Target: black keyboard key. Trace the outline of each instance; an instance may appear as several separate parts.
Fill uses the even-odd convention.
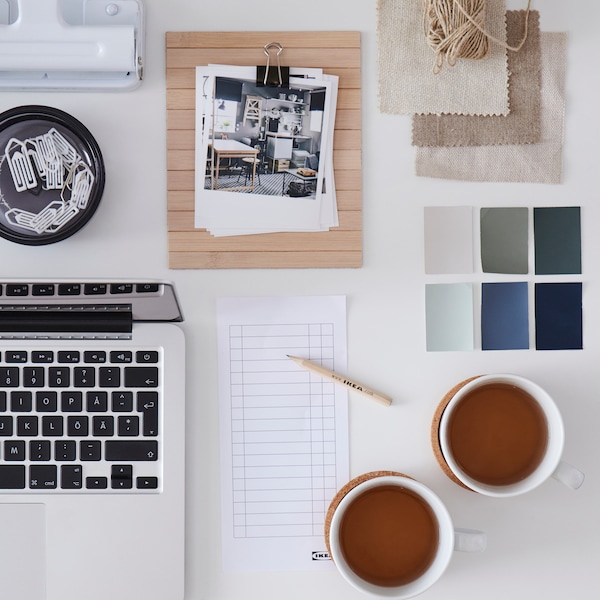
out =
[[[19,367],[0,367],[0,387],[19,387]]]
[[[84,362],[89,363],[105,363],[107,357],[105,351],[84,351]]]
[[[153,476],[148,477],[136,477],[136,485],[137,489],[158,489],[158,478]]]
[[[36,394],[36,410],[39,412],[57,412],[57,392],[51,391],[37,391]]]
[[[0,437],[7,437],[13,435],[13,418],[10,416],[0,416]]]
[[[50,454],[51,449],[50,442],[45,440],[41,441],[30,441],[29,448],[29,457],[31,461],[49,461],[51,457]]]
[[[107,489],[108,485],[108,481],[107,477],[86,477],[86,489]]]
[[[68,367],[50,367],[48,375],[48,385],[51,387],[69,387],[70,383],[70,371]]]
[[[67,391],[61,393],[61,407],[63,412],[82,412],[83,408],[82,391]]]
[[[86,367],[74,367],[74,387],[94,387],[95,385],[96,374],[94,368]]]
[[[30,478],[29,487],[32,489],[53,489],[57,488],[57,469],[56,465],[30,465]]]
[[[33,415],[26,416],[17,416],[17,435],[21,437],[34,437],[38,435],[38,417]]]
[[[129,391],[123,392],[113,392],[111,397],[112,399],[112,410],[115,412],[133,412],[133,393]]]
[[[128,416],[118,416],[118,435],[120,436],[137,437],[139,434],[139,417],[130,415]]]
[[[141,363],[158,363],[159,359],[159,355],[158,351],[136,351],[136,362]]]
[[[61,295],[72,296],[81,294],[81,285],[76,283],[75,284],[69,283],[59,284],[58,289],[58,294]]]
[[[133,291],[133,285],[126,283],[121,283],[117,284],[110,284],[110,294],[131,294]]]
[[[133,359],[132,358],[132,351],[110,351],[110,362],[115,363],[131,363]]]
[[[24,367],[23,372],[23,387],[43,387],[45,383],[45,372],[44,367]]]
[[[53,296],[55,292],[55,286],[52,284],[34,284],[32,287],[32,296]]]
[[[25,465],[0,465],[0,489],[25,489],[26,485],[25,474]]]
[[[121,461],[131,462],[138,461],[156,461],[158,458],[158,443],[153,440],[109,440],[105,442],[105,460],[113,462],[114,461],[120,462]]]
[[[99,375],[99,387],[119,387],[121,380],[121,374],[120,367],[101,367]]]
[[[82,489],[83,477],[83,469],[81,465],[61,465],[61,489]]]
[[[9,350],[5,352],[5,363],[26,363],[28,359],[28,355],[27,351],[19,350],[18,352],[17,350],[11,351]]]
[[[67,435],[73,437],[84,437],[89,435],[89,422],[87,416],[67,416]]]
[[[92,432],[94,436],[99,437],[112,437],[114,434],[114,420],[113,416],[94,416],[92,423]]]
[[[86,394],[86,404],[88,412],[107,412],[108,408],[108,397],[107,392],[101,391],[88,391]]]
[[[32,412],[32,392],[28,391],[12,391],[10,394],[10,404],[12,412]]]
[[[33,351],[31,354],[31,358],[32,362],[37,363],[52,363],[54,360],[54,351]]]
[[[149,388],[158,387],[158,368],[145,366],[146,367],[125,367],[125,387]]]
[[[84,294],[89,295],[101,295],[107,293],[107,284],[99,283],[89,283],[84,285]]]
[[[149,283],[145,283],[141,284],[137,284],[136,287],[136,292],[139,293],[151,293],[158,292],[159,290],[159,284]]]
[[[111,489],[131,489],[133,482],[133,469],[132,465],[113,465],[111,469]]]
[[[6,296],[27,296],[29,293],[29,284],[6,284]]]
[[[159,416],[158,411],[158,393],[150,391],[151,392],[139,392],[137,396],[137,410],[142,413],[143,423],[143,436],[158,436],[158,420]]]
[[[83,461],[100,461],[102,458],[102,447],[100,441],[80,441],[80,459]]]
[[[1,392],[0,390],[0,412],[6,412],[7,408],[7,395],[6,391],[2,390]]]
[[[64,428],[63,417],[59,415],[54,415],[50,416],[42,416],[42,435],[46,437],[58,437],[62,436],[64,432],[63,430]]]
[[[80,351],[58,351],[58,363],[78,363],[80,360]]]
[[[4,442],[4,461],[24,461],[26,457],[25,455],[26,449],[25,442],[20,440],[14,440],[8,441],[8,440]]]
[[[61,440],[55,442],[55,460],[60,461],[74,461],[76,458],[76,442],[72,440]]]

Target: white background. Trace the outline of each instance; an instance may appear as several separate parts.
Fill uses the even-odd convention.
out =
[[[219,296],[257,294],[346,294],[348,299],[348,372],[354,377],[395,397],[390,409],[355,396],[350,397],[350,455],[352,476],[375,469],[398,469],[423,481],[444,499],[457,526],[484,529],[488,535],[488,550],[480,555],[456,554],[444,577],[422,597],[432,600],[596,598],[600,551],[598,430],[600,418],[597,375],[600,363],[599,236],[598,176],[600,4],[594,1],[567,3],[560,0],[533,1],[539,11],[542,31],[568,31],[567,106],[563,185],[465,183],[417,178],[414,174],[414,151],[410,142],[410,117],[378,114],[376,51],[376,0],[279,0],[146,0],[147,20],[146,78],[139,90],[124,94],[1,93],[0,110],[23,104],[48,104],[71,113],[90,129],[104,153],[108,180],[100,207],[90,223],[73,238],[47,247],[25,247],[0,239],[1,273],[2,278],[166,278],[176,282],[186,319],[188,391],[187,441],[187,600],[362,598],[335,571],[317,574],[295,573],[223,574],[221,568],[215,299]],[[170,271],[167,265],[166,185],[165,31],[196,30],[358,30],[362,33],[364,267],[345,270],[225,270]],[[518,206],[557,206],[582,205],[584,336],[584,351],[529,351],[426,353],[425,348],[423,237],[423,207],[427,205]],[[480,497],[449,482],[438,467],[429,444],[429,423],[437,402],[452,384],[477,373],[515,372],[536,380],[553,395],[564,416],[566,431],[565,459],[587,473],[585,485],[576,493],[551,480],[527,496],[504,500]],[[510,0],[508,8],[524,8],[525,1]]]

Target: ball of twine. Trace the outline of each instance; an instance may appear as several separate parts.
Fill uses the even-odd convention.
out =
[[[497,43],[509,50],[516,51],[520,50],[526,40],[530,0],[528,0],[525,19],[525,33],[521,42],[515,47],[510,46],[488,33],[485,28],[486,0],[423,0],[424,6],[424,16],[423,23],[425,36],[428,44],[433,50],[436,56],[433,68],[433,73],[439,73],[445,61],[450,66],[454,66],[459,58],[478,60],[484,58],[489,52],[490,41]]]

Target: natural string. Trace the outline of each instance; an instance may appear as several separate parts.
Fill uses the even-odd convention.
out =
[[[528,0],[525,17],[523,38],[517,46],[511,46],[488,33],[485,28],[485,22],[486,0],[423,0],[424,6],[424,31],[427,42],[436,54],[433,70],[434,73],[440,73],[445,59],[448,65],[454,66],[458,58],[477,59],[483,58],[488,54],[490,41],[498,44],[511,51],[519,51],[527,40],[528,22],[531,0]]]

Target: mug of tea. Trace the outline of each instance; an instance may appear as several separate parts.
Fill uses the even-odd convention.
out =
[[[423,484],[408,476],[391,471],[379,471],[365,474],[354,479],[341,489],[331,502],[325,521],[325,539],[332,559],[341,575],[352,585],[363,592],[380,597],[402,599],[410,598],[426,590],[438,580],[447,568],[454,550],[481,551],[487,546],[485,532],[455,529],[446,507],[435,493]]]
[[[437,408],[432,424],[431,437],[434,454],[445,473],[457,483],[475,492],[496,497],[514,496],[532,490],[552,476],[574,490],[581,487],[585,474],[562,460],[564,441],[564,426],[559,410],[549,394],[537,384],[523,377],[509,374],[494,374],[474,377],[460,383],[448,392]]]

